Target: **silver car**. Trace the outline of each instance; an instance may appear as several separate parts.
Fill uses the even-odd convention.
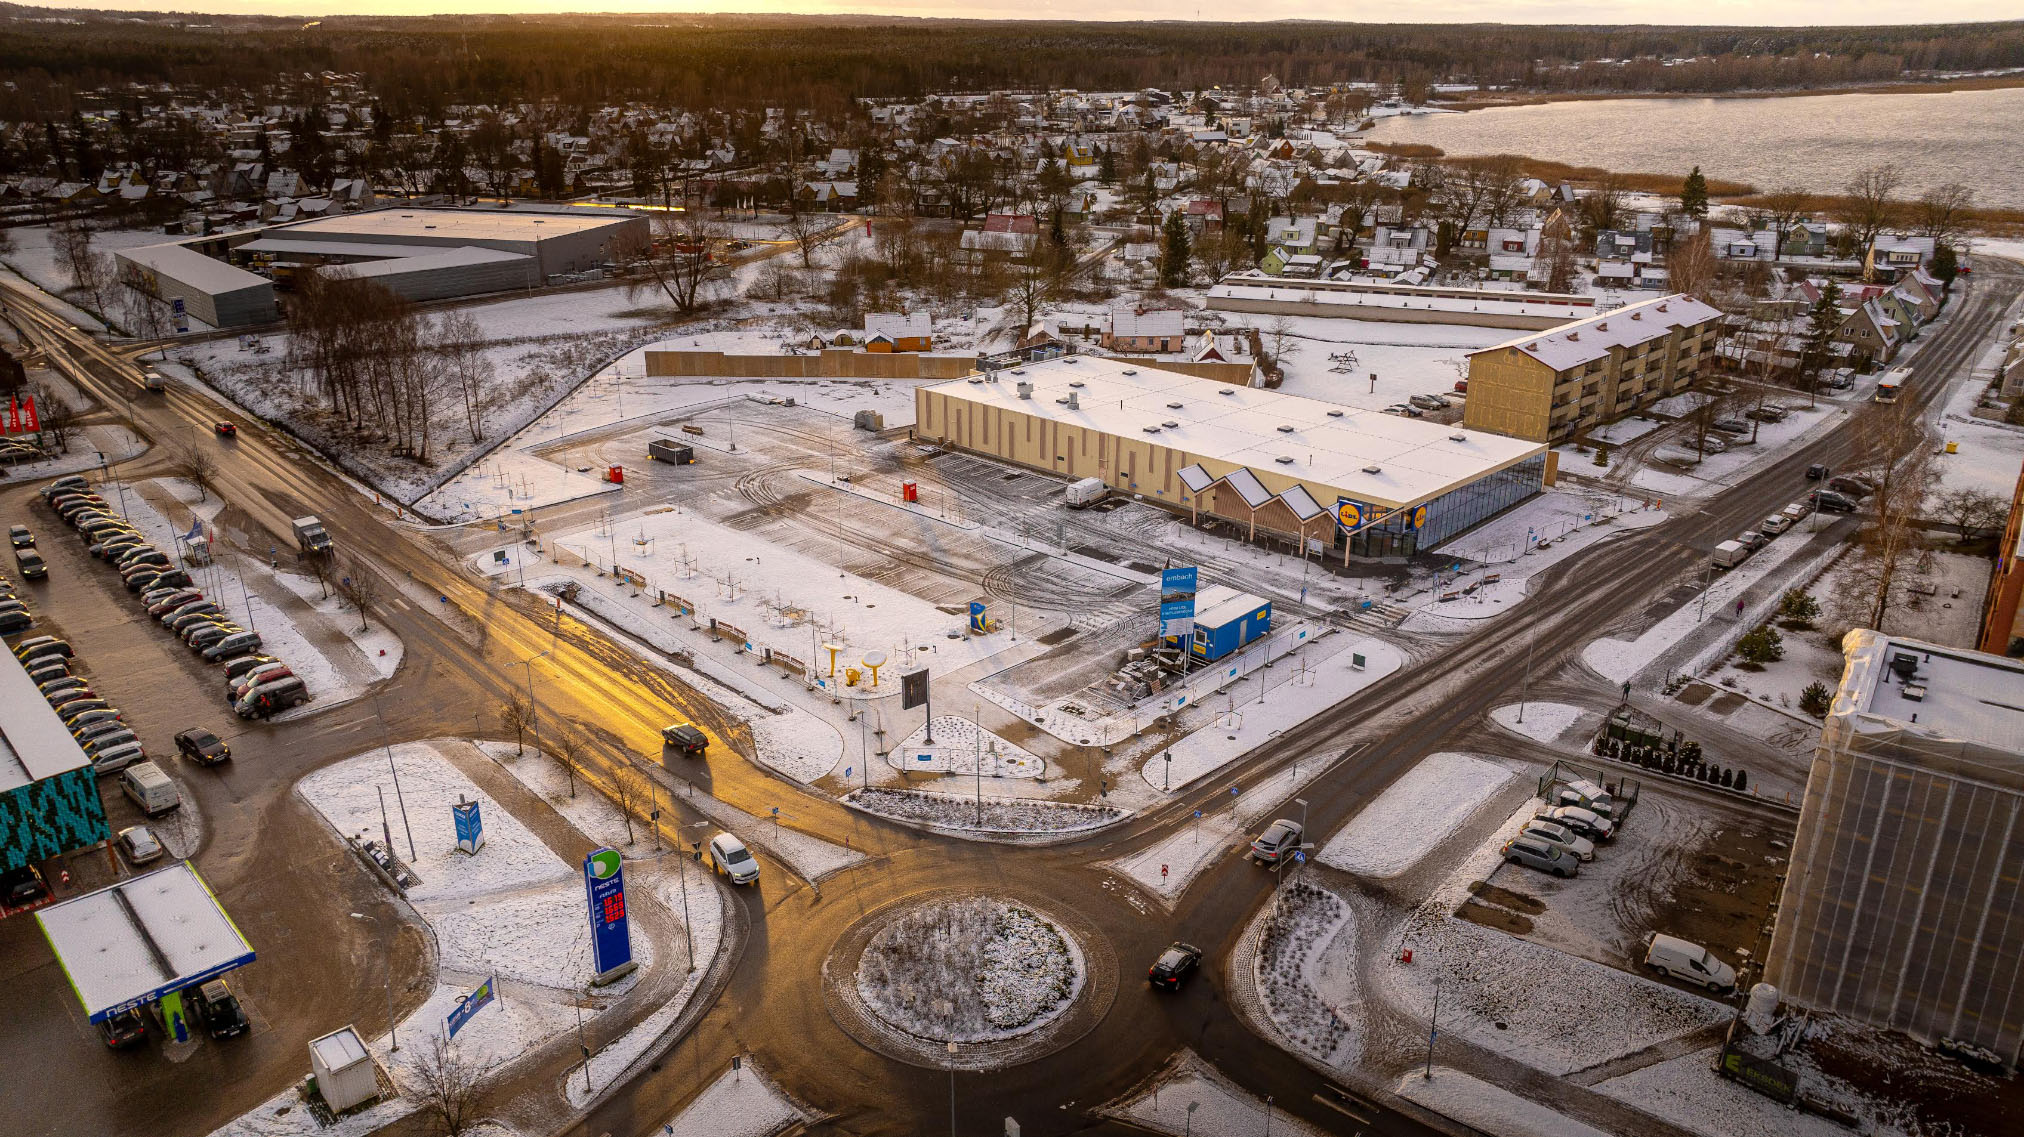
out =
[[[1576,856],[1578,860],[1585,862],[1592,861],[1595,855],[1594,843],[1576,834],[1567,827],[1558,823],[1535,819],[1527,824],[1521,832],[1521,836],[1537,839],[1557,846]]]
[[[1506,843],[1502,851],[1504,860],[1565,878],[1575,877],[1579,871],[1579,858],[1557,845],[1538,838],[1521,835]]]
[[[1590,810],[1574,806],[1557,806],[1538,811],[1535,815],[1535,820],[1551,821],[1564,825],[1579,835],[1598,841],[1606,841],[1613,836],[1615,827],[1613,822]]]

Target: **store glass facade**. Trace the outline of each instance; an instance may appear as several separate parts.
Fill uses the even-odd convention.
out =
[[[1425,524],[1415,526],[1419,509],[1401,510],[1379,524],[1367,527],[1349,538],[1351,555],[1362,557],[1407,557],[1435,547],[1542,491],[1546,456],[1542,454],[1461,487],[1424,504]],[[1334,546],[1340,550],[1345,537],[1338,526]],[[1359,502],[1359,507],[1372,512],[1376,507]]]

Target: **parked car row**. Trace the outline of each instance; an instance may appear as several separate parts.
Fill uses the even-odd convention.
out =
[[[34,616],[26,601],[18,595],[15,584],[4,575],[0,575],[0,635],[13,636],[30,630],[34,625]]]
[[[78,478],[64,478],[42,491],[49,506],[87,541],[89,554],[115,565],[127,590],[136,595],[150,617],[160,622],[207,662],[223,665],[226,673],[226,697],[241,718],[264,717],[310,700],[307,684],[276,658],[261,654],[262,636],[231,621],[217,602],[207,599],[186,570],[148,540]]]
[[[1567,879],[1578,875],[1581,864],[1595,860],[1597,844],[1611,840],[1616,834],[1622,808],[1608,788],[1587,780],[1578,779],[1555,788],[1545,804],[1502,848],[1503,860]]]
[[[0,466],[9,466],[29,462],[42,461],[49,457],[41,448],[21,438],[7,437],[0,437]]]

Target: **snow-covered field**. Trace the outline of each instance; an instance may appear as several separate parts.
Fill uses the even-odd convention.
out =
[[[1845,1137],[1848,1130],[1824,1118],[1787,1108],[1765,1096],[1715,1074],[1712,1069],[1719,1046],[1658,1063],[1597,1084],[1596,1091],[1627,1103],[1681,1128],[1708,1137]]]
[[[1361,810],[1323,846],[1316,858],[1325,864],[1380,880],[1410,871],[1516,777],[1508,768],[1477,756],[1444,751],[1427,757]]]
[[[1571,741],[1580,741],[1600,719],[1600,714],[1578,706],[1557,703],[1532,702],[1509,704],[1493,709],[1489,715],[1499,726],[1541,743],[1550,745],[1569,735],[1576,724],[1586,719],[1592,720],[1582,733],[1571,735]]]
[[[1119,1119],[1132,1127],[1180,1137],[1184,1134],[1200,1134],[1206,1137],[1267,1137],[1270,1133],[1291,1137],[1323,1137],[1323,1131],[1278,1110],[1241,1089],[1190,1050],[1183,1050],[1172,1060],[1168,1069],[1124,1098],[1101,1106],[1096,1112]]]
[[[1027,1034],[1059,1016],[1080,992],[1085,976],[1081,954],[1070,936],[1052,921],[1017,905],[984,896],[934,901],[901,912],[875,934],[863,951],[854,979],[858,996],[882,1021],[913,1036],[937,1042],[975,1043],[999,1041]]]
[[[1288,354],[1283,360],[1284,392],[1371,410],[1406,402],[1413,394],[1452,394],[1456,380],[1466,377],[1467,353],[1506,342],[1522,331],[1457,324],[1423,324],[1312,316],[1286,316]],[[1223,312],[1229,327],[1257,327],[1270,346],[1279,317],[1253,313]]]
[[[1102,828],[1126,815],[1115,807],[1015,798],[985,797],[981,799],[955,794],[869,787],[851,792],[843,800],[849,806],[877,816],[949,830],[998,834],[1059,834]]]
[[[1397,1095],[1478,1131],[1505,1137],[1610,1137],[1605,1132],[1459,1070],[1436,1065],[1430,1079],[1419,1069],[1401,1076],[1392,1088]]]
[[[667,1137],[770,1137],[792,1125],[813,1119],[773,1086],[756,1062],[746,1055],[741,1070],[727,1070],[658,1130]]]
[[[1940,442],[1953,445],[1957,452],[1947,454],[1945,445],[1938,446],[1931,462],[1938,476],[1933,496],[1949,491],[1968,489],[1980,490],[2007,501],[2013,496],[2024,461],[2024,427],[1995,420],[1974,417],[1972,413],[1987,386],[1986,381],[1972,377],[1958,385],[1949,396],[1937,423]]]
[[[1479,526],[1441,551],[1467,567],[1462,572],[1435,571],[1417,591],[1395,597],[1393,602],[1419,609],[1402,627],[1407,630],[1442,630],[1441,621],[1493,618],[1510,610],[1525,597],[1533,576],[1615,535],[1661,524],[1672,515],[1648,498],[1563,489],[1547,491]]]

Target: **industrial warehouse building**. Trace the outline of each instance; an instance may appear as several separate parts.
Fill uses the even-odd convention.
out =
[[[121,251],[122,271],[165,299],[182,298],[191,314],[219,328],[271,321],[277,316],[276,281],[286,284],[297,272],[337,272],[374,281],[410,301],[426,301],[532,288],[595,269],[619,256],[623,246],[644,244],[649,238],[648,223],[642,215],[612,210],[463,210],[396,207]]]
[[[1857,630],[1844,641],[1847,664],[1812,763],[1766,967],[1766,978],[1791,1002],[1896,1029],[1929,1041],[1954,1038],[1994,1052],[2013,1067],[2024,1057],[2024,922],[2014,915],[2024,908],[2024,662]]]
[[[1660,399],[1687,389],[1698,377],[1704,360],[1712,357],[1722,315],[1713,307],[1682,293],[1620,307],[1470,354],[1465,425],[1538,442],[1563,442],[1584,431],[1647,408]]]
[[[1205,514],[1235,522],[1254,538],[1261,532],[1293,540],[1303,550],[1375,557],[1401,557],[1428,550],[1539,492],[1550,474],[1551,454],[1540,444],[1368,411],[1265,389],[1227,385],[1127,361],[1088,356],[1068,356],[916,389],[917,438],[1074,479],[1097,476],[1117,491],[1194,516]]]

